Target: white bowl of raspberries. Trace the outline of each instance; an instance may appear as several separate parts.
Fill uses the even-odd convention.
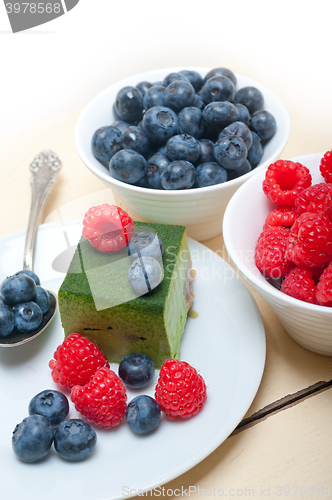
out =
[[[247,77],[233,73],[229,68],[168,68],[135,75],[111,86],[95,97],[84,109],[76,125],[75,142],[78,153],[87,167],[107,185],[111,188],[117,204],[140,218],[153,222],[185,225],[189,236],[201,241],[221,233],[223,216],[227,203],[239,186],[256,172],[266,167],[280,155],[288,140],[290,129],[290,121],[286,108],[274,93],[259,83]]]
[[[332,152],[327,152],[299,157],[291,160],[278,160],[244,184],[233,196],[226,210],[223,225],[224,242],[229,255],[239,272],[267,302],[276,313],[281,323],[292,338],[304,347],[316,353],[332,356]]]

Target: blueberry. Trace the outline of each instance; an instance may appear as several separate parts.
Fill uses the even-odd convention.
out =
[[[160,265],[158,261],[151,257],[144,256],[138,258],[133,261],[128,271],[128,280],[131,287],[135,294],[141,296],[149,292],[155,288],[159,285],[162,279],[162,270]]]
[[[140,353],[128,354],[120,363],[119,368],[119,375],[122,380],[127,387],[136,389],[137,388],[142,388],[148,385],[152,380],[154,378],[155,370],[154,364],[150,357],[145,354]]]
[[[264,99],[263,95],[260,90],[259,91],[256,87],[249,86],[239,89],[236,93],[234,99],[234,104],[238,103],[242,104],[246,106],[250,114],[252,114],[257,111],[262,109],[264,105]]]
[[[256,133],[252,131],[253,142],[248,152],[247,158],[250,163],[253,167],[257,165],[260,161],[262,159],[263,153],[263,149],[260,138],[259,137]]]
[[[247,159],[237,168],[232,170],[228,170],[228,180],[232,180],[241,176],[251,171],[252,168],[251,165]]]
[[[166,149],[167,155],[172,161],[179,160],[184,160],[193,163],[199,158],[201,152],[200,145],[199,141],[190,135],[186,134],[178,134],[180,135],[175,135],[168,140],[166,144]]]
[[[97,440],[96,432],[88,422],[80,419],[69,419],[61,422],[55,433],[54,440],[54,447],[61,457],[67,460],[74,461],[84,460],[90,455],[95,447]]]
[[[192,106],[195,96],[195,91],[193,87],[189,82],[185,81],[174,81],[167,86],[165,90],[165,105],[173,110],[178,113],[182,109],[185,107]]]
[[[215,161],[214,152],[214,143],[208,139],[202,139],[198,142],[200,142],[201,148],[201,152],[200,156],[197,161],[198,164],[202,163],[213,162]]]
[[[160,414],[161,414],[159,405],[156,400],[146,395],[139,395],[130,401],[126,410],[126,420],[132,431],[138,434],[145,434],[154,430],[158,425],[160,421]]]
[[[178,132],[181,134],[189,134],[197,139],[201,138],[203,134],[204,128],[203,116],[202,111],[195,107],[184,107],[178,115]]]
[[[128,255],[131,256],[131,260],[134,260],[139,257],[143,256],[147,256],[152,257],[161,262],[162,255],[164,250],[162,242],[158,235],[152,232],[145,231],[134,235],[131,239],[127,247]]]
[[[130,126],[130,124],[121,120],[115,120],[117,121],[113,122],[111,126],[117,129],[122,133],[124,130]]]
[[[117,112],[116,108],[115,103],[113,103],[112,110],[115,120],[121,120],[121,119],[118,113]]]
[[[162,83],[163,86],[166,87],[171,83],[175,81],[189,81],[187,77],[181,73],[179,72],[172,72],[165,77]]]
[[[56,426],[60,424],[64,420],[65,420],[69,412],[69,405],[68,400],[65,395],[58,391],[54,390],[44,390],[36,395],[32,398],[29,404],[28,410],[30,415],[36,414],[41,415],[47,419],[52,426]]]
[[[154,189],[163,189],[161,182],[161,174],[170,163],[170,159],[165,154],[157,153],[150,157],[147,162],[148,168],[146,176],[147,182],[150,187]],[[166,153],[166,148],[165,151]]]
[[[115,109],[117,114],[121,120],[126,121],[130,123],[141,120],[143,112],[143,97],[140,91],[137,87],[130,86],[126,86],[119,91],[116,96],[115,105]]]
[[[146,175],[145,175],[134,184],[136,186],[150,189],[151,187],[148,182],[147,177]]]
[[[181,70],[179,73],[185,76],[194,88],[196,93],[197,92],[202,88],[203,84],[203,79],[201,75],[196,71],[190,70]]]
[[[13,330],[14,328],[14,313],[12,309],[8,306],[1,299],[0,304],[0,338],[8,336]]]
[[[157,85],[155,85],[148,89],[148,90],[144,96],[143,101],[143,106],[145,110],[146,110],[154,106],[164,106],[165,104],[165,87]]]
[[[154,84],[152,85],[164,86],[162,81],[156,81],[152,83]]]
[[[227,170],[230,169],[235,169],[243,163],[246,158],[247,154],[247,149],[243,140],[239,136],[231,135],[227,135],[229,136],[223,137],[216,142],[214,150],[215,157],[218,163]]]
[[[237,80],[235,74],[230,70],[226,68],[222,67],[220,68],[215,68],[209,71],[205,77],[204,79],[204,83],[212,77],[217,76],[224,76],[231,80],[235,87],[237,83]]]
[[[14,452],[18,457],[21,460],[25,462],[34,462],[40,460],[46,456],[50,449],[54,439],[54,433],[53,428],[48,420],[44,417],[40,415],[31,415],[31,416],[24,418],[21,423],[17,424],[13,432],[12,441],[12,447]]]
[[[197,94],[195,94],[194,100],[192,106],[197,108],[201,111],[203,111],[205,106],[205,105],[201,97]]]
[[[248,109],[245,105],[238,103],[235,104],[235,105],[238,110],[238,118],[237,120],[242,122],[249,126],[250,122],[251,116]]]
[[[152,83],[145,81],[141,82],[139,82],[136,86],[140,91],[143,97],[146,93],[153,85]]]
[[[30,270],[26,269],[27,270],[22,270],[14,274],[25,274],[29,276],[35,281],[36,285],[41,285],[40,280],[37,274],[34,272]]]
[[[161,181],[163,188],[168,190],[189,189],[194,185],[196,174],[195,168],[192,163],[182,160],[178,160],[180,161],[175,161],[169,164],[161,175]]]
[[[204,135],[208,135],[207,139],[216,140],[221,130],[233,122],[237,121],[238,115],[238,111],[234,104],[226,101],[224,102],[213,102],[209,104],[205,107],[203,111],[203,115],[205,126],[205,131]]]
[[[166,148],[165,144],[161,146],[157,149],[156,153],[165,155],[166,157]]]
[[[141,121],[137,123],[137,129],[138,127],[140,131],[141,130],[144,134],[145,133],[143,123],[143,118]]]
[[[143,132],[141,129],[136,126],[131,126],[122,132],[121,138],[122,142],[123,149],[130,149],[135,151],[146,158],[151,152],[151,143],[147,136]]]
[[[206,81],[206,82],[202,88],[200,95],[202,99],[205,104],[218,101],[233,101],[235,94],[235,86],[227,77],[223,76],[215,76]]]
[[[196,171],[196,178],[195,187],[204,187],[222,183],[227,181],[227,171],[216,162],[206,162],[208,163],[203,163],[197,166]]]
[[[267,140],[273,137],[276,131],[276,121],[273,115],[269,112],[265,110],[261,110],[252,114],[251,123],[251,127],[257,134],[262,140]]]
[[[178,121],[177,116],[174,111],[169,108],[160,106],[155,106],[146,111],[143,118],[143,126],[145,131],[147,135],[151,141],[157,144],[165,144],[168,139],[177,133],[177,127]]]
[[[252,142],[252,133],[251,131],[244,123],[240,121],[236,121],[224,128],[220,133],[218,137],[218,139],[219,139],[228,135],[235,135],[241,137],[243,141],[244,141],[248,151],[251,146]]]
[[[93,135],[91,144],[92,152],[97,160],[108,163],[115,153],[122,149],[121,138],[121,133],[118,128],[111,126],[106,126],[98,129]]]
[[[133,184],[137,182],[146,174],[147,170],[147,164],[145,158],[141,155],[135,151],[128,149],[123,149],[114,155],[109,164],[109,169],[111,176],[118,180],[125,182],[129,184]]]
[[[12,306],[16,304],[27,302],[32,300],[35,295],[36,291],[36,284],[33,278],[24,273],[20,273],[6,278],[1,284],[0,292],[6,304]]]
[[[43,315],[41,310],[38,304],[32,301],[24,303],[17,304],[13,307],[15,327],[18,331],[22,333],[28,333],[33,331],[39,327],[43,319]]]
[[[33,302],[37,303],[39,306],[42,312],[42,314],[44,314],[48,311],[50,303],[50,296],[49,292],[40,286],[36,286],[36,293],[33,299]]]

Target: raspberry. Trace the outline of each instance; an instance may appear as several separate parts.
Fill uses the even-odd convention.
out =
[[[325,199],[325,203],[324,212],[331,221],[332,219],[332,189],[327,195]]]
[[[328,183],[332,183],[332,151],[327,151],[324,155],[321,160],[319,168],[322,176],[325,180]]]
[[[279,206],[294,206],[295,199],[300,192],[311,185],[311,177],[309,169],[301,164],[290,161],[282,160],[278,160],[278,161],[270,165],[267,170],[263,184],[263,191],[272,202]]]
[[[316,296],[317,300],[320,305],[332,307],[332,261],[325,269],[320,277],[319,281],[317,285],[317,291]]]
[[[281,291],[286,294],[297,299],[310,303],[314,304],[318,304],[316,297],[316,292],[317,288],[314,281],[313,276],[313,271],[309,269],[299,266],[295,266],[286,277],[282,283],[281,287]]]
[[[90,381],[84,386],[77,385],[72,388],[71,393],[71,399],[75,406],[76,410],[82,414],[86,420],[99,427],[110,428],[120,424],[125,417],[127,402],[127,396],[126,389],[121,379],[111,370],[107,367],[103,367],[98,370]]]
[[[134,224],[132,219],[125,211],[114,205],[105,204],[92,207],[85,213],[83,221],[83,229],[82,233],[85,238],[89,240],[92,246],[103,252],[110,251],[117,251],[124,247],[129,243],[134,231]]]
[[[290,235],[286,255],[288,260],[292,261],[297,265],[301,265],[307,267],[321,267],[328,264],[332,259],[332,222],[322,213],[303,213],[295,222],[290,231]]]
[[[277,226],[282,226],[290,228],[294,223],[297,217],[297,213],[293,207],[278,207],[270,213],[266,219],[264,224],[263,229],[264,230],[270,227]]]
[[[255,251],[255,264],[262,274],[269,278],[277,279],[286,275],[289,271],[291,267],[291,263],[286,259],[286,251],[290,230],[282,226],[275,226],[264,230],[260,235],[256,244]]]
[[[75,385],[84,385],[89,381],[99,368],[109,365],[107,358],[101,352],[96,345],[92,343],[89,339],[83,337],[77,333],[71,333],[57,349],[54,354],[54,359],[50,360],[49,365],[52,371],[52,378],[59,386],[65,389],[70,389]]]
[[[321,275],[325,269],[326,267],[326,265],[323,265],[325,266],[314,268],[310,268],[310,269],[312,272],[312,277],[316,285],[317,285]]]
[[[327,195],[331,192],[332,184],[323,183],[315,184],[304,190],[298,195],[295,201],[295,208],[299,216],[300,215],[305,212],[315,213],[319,212],[323,212],[325,208],[325,202]]]
[[[188,418],[198,413],[202,409],[207,397],[206,390],[206,385],[201,375],[190,365],[186,362],[172,359],[168,359],[161,368],[158,381],[155,390],[155,398],[159,405],[161,410],[165,413],[168,418],[174,418],[178,416],[184,418]]]

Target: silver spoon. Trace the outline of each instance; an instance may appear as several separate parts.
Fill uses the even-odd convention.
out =
[[[48,196],[57,179],[58,173],[62,165],[56,154],[48,150],[44,150],[36,156],[30,165],[31,176],[30,181],[32,193],[30,212],[24,250],[23,269],[33,271],[34,252],[36,235],[40,216]],[[53,292],[49,291],[51,300],[49,310],[43,316],[43,320],[40,326],[34,331],[27,333],[21,333],[15,329],[11,334],[0,339],[0,347],[14,347],[25,343],[33,339],[42,333],[54,316],[57,308],[57,297]]]

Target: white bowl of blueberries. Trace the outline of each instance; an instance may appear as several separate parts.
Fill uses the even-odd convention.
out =
[[[224,68],[195,68],[170,68],[147,72],[125,79],[103,91],[88,104],[80,116],[75,129],[75,144],[80,157],[88,168],[111,188],[117,203],[140,218],[153,222],[185,225],[189,236],[201,241],[221,234],[223,214],[228,202],[238,187],[256,172],[265,168],[279,157],[289,139],[290,121],[286,108],[275,94],[258,82]]]

